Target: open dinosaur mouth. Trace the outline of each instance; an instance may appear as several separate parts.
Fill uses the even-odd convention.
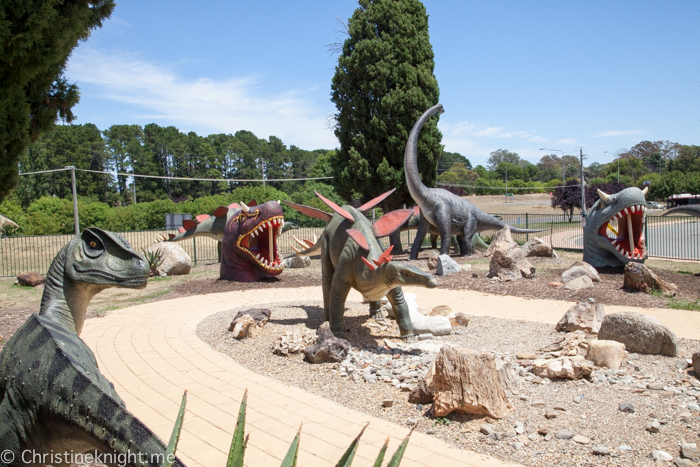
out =
[[[281,256],[278,244],[278,240],[285,218],[281,215],[266,219],[261,222],[248,233],[239,237],[238,242],[238,247],[242,250],[251,255],[256,262],[266,270],[278,272],[282,271],[281,262]]]
[[[605,237],[619,253],[626,258],[640,260],[644,259],[648,256],[643,229],[644,223],[646,216],[646,207],[643,205],[632,205],[618,212],[605,222],[599,229],[599,235]]]

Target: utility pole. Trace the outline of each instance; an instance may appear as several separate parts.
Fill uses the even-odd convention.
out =
[[[136,183],[136,178],[135,176],[131,177],[133,178],[132,184],[134,197],[134,204],[137,204],[136,191],[136,186],[135,181]]]
[[[79,216],[78,209],[77,194],[75,172],[75,166],[66,166],[65,169],[71,169],[72,185],[73,206],[74,212],[74,226],[75,234],[78,235],[79,233]]]
[[[581,212],[582,218],[586,218],[585,190],[585,182],[584,173],[583,160],[584,156],[583,155],[582,148],[580,148],[580,167],[581,189]]]
[[[263,187],[265,188],[266,183],[265,180],[264,160],[263,158],[262,158],[260,159],[261,165],[261,171],[262,175]]]
[[[505,201],[507,204],[508,194],[508,186],[507,181],[508,183],[507,170],[507,164],[505,167]]]

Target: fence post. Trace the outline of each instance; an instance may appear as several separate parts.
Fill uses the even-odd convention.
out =
[[[196,237],[193,236],[192,241],[193,239],[193,250],[194,262],[195,268],[197,265],[197,256],[196,241]]]
[[[529,229],[529,213],[526,213],[526,229]],[[529,241],[529,234],[526,235],[526,240]]]

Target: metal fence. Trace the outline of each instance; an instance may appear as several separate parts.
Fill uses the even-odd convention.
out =
[[[682,216],[671,216],[667,217],[647,216],[644,228],[649,255],[653,257],[689,260],[700,260],[700,219]],[[48,235],[44,236],[0,237],[0,277],[13,277],[23,272],[32,271],[46,273],[52,260],[63,246],[72,239],[74,235]],[[519,214],[502,214],[497,216],[510,226],[514,227],[546,230],[536,234],[513,234],[515,241],[527,241],[531,236],[535,235],[552,244],[554,248],[580,250],[583,246],[583,232],[580,216],[575,214],[570,223],[567,215]],[[217,243],[214,239],[199,237],[178,242],[196,263],[218,261]],[[159,230],[120,232],[129,242],[135,250],[139,251],[152,245],[158,236],[176,232],[163,229]],[[323,228],[304,227],[286,232],[279,239],[280,249],[284,255],[291,252],[292,234],[298,238],[313,240],[313,235],[320,236]],[[415,230],[401,233],[402,244],[409,249],[415,237]],[[480,234],[487,239],[496,231],[487,231]],[[389,245],[388,238],[384,238],[381,243],[385,247]],[[429,245],[429,238],[424,241]]]

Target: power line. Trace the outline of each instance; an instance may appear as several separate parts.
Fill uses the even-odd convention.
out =
[[[130,177],[150,178],[174,180],[197,181],[224,182],[271,182],[294,181],[332,179],[335,177],[315,177],[297,178],[275,179],[225,179],[203,178],[195,178],[183,177],[167,176],[147,175],[127,173],[100,171],[75,168],[76,171],[112,175],[118,175]],[[28,175],[71,170],[71,168],[64,168],[60,169],[57,169],[42,171],[19,173],[19,175]]]
[[[454,184],[442,182],[438,182],[437,185],[444,186],[467,188],[490,189],[505,189],[505,187],[491,186],[478,186],[458,184]],[[545,189],[565,188],[572,187],[580,187],[580,183],[575,185],[555,186],[550,186],[540,187],[541,186],[534,187],[513,187],[511,186],[507,188],[509,190],[522,190]]]

